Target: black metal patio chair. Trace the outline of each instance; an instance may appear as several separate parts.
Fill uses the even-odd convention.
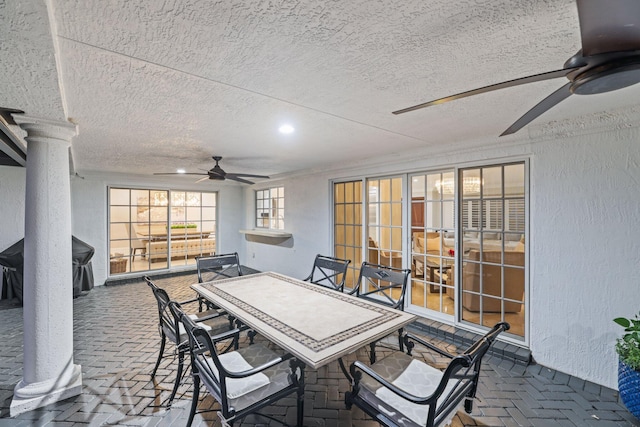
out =
[[[280,399],[296,392],[297,418],[297,426],[301,427],[303,420],[304,392],[304,364],[296,359],[291,354],[279,355],[260,343],[222,354],[218,352],[216,345],[219,341],[231,338],[237,340],[240,330],[235,329],[217,336],[212,336],[181,311],[178,305],[171,302],[170,306],[176,317],[180,317],[188,336],[191,356],[193,383],[194,387],[191,407],[187,425],[191,427],[197,408],[200,389],[200,384],[204,385],[206,389],[220,405],[220,415],[223,425],[231,425],[250,414],[258,415],[271,420],[280,421],[258,411]]]
[[[154,284],[152,280],[146,275],[144,279],[152,290],[154,296],[157,302],[159,319],[158,328],[161,340],[159,354],[154,368],[150,376],[154,378],[164,354],[167,339],[175,345],[178,356],[178,365],[176,377],[173,389],[167,403],[167,408],[170,408],[180,384],[183,372],[184,364],[184,357],[187,352],[189,347],[188,340],[181,322],[172,313],[169,307],[169,303],[172,302],[166,291]],[[201,325],[208,333],[217,334],[231,329],[228,321],[224,313],[217,310],[210,310],[188,315]],[[197,302],[197,298],[179,303],[184,305]],[[228,345],[237,346],[237,341]]]
[[[350,371],[353,380],[352,390],[344,395],[347,409],[354,405],[361,409],[381,425],[397,427],[433,427],[447,424],[463,404],[466,412],[471,413],[478,384],[482,359],[499,334],[509,329],[509,323],[502,322],[497,324],[488,332],[462,353],[457,355],[451,354],[422,339],[410,334],[405,335],[406,353],[395,351],[371,366],[358,361],[351,364]],[[410,355],[416,342],[450,360],[443,372]]]
[[[233,253],[221,254],[209,256],[202,256],[196,257],[198,283],[200,283],[227,278],[242,276],[243,274],[238,254],[235,252]],[[217,308],[203,298],[198,296],[199,309],[201,310],[204,304],[210,309]]]
[[[408,278],[411,272],[411,269],[400,269],[384,265],[372,264],[368,262],[363,262],[360,269],[359,276],[357,284],[350,293],[364,299],[403,311],[404,309]],[[376,354],[375,350],[377,342],[370,343],[370,360],[372,364],[375,363]],[[403,329],[398,329],[398,341],[399,349],[402,351],[404,347],[403,340]]]
[[[318,254],[315,258],[311,273],[303,280],[316,284],[333,289],[338,291],[343,292],[348,266],[351,261]]]

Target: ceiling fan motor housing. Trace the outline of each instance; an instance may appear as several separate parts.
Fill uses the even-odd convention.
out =
[[[633,85],[640,82],[640,55],[606,63],[587,70],[577,76],[573,82],[571,89],[572,94],[585,95],[603,93],[620,89]]]

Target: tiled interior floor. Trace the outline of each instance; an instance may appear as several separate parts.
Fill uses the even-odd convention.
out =
[[[0,300],[0,426],[85,426],[90,425],[185,426],[189,410],[191,380],[186,377],[172,408],[167,411],[163,405],[172,387],[175,361],[172,354],[164,359],[154,382],[149,375],[155,362],[159,345],[157,326],[157,306],[147,285],[140,280],[130,284],[101,286],[74,300],[74,331],[75,363],[81,364],[83,373],[83,394],[13,418],[8,417],[13,389],[22,376],[22,309],[12,301]],[[455,427],[481,425],[500,426],[640,426],[639,422],[618,402],[617,392],[535,365],[527,366],[493,355],[485,359],[478,395],[471,416],[462,413],[452,421]],[[306,369],[305,426],[348,426],[365,427],[377,425],[357,409],[347,410],[342,402],[349,385],[335,362],[316,371]],[[194,296],[188,285],[195,281],[195,274],[157,279],[157,284],[166,289],[173,298],[179,300]],[[194,426],[205,425],[221,426],[215,412],[216,406],[211,397],[206,397],[199,403],[199,410],[214,410],[197,415]],[[294,399],[284,399],[267,411],[292,423],[295,415]],[[263,420],[247,419],[242,425],[265,425]],[[366,353],[362,351],[350,357],[366,360]],[[441,342],[450,351],[455,351],[454,345]]]

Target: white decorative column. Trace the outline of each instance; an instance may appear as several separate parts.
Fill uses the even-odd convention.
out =
[[[25,218],[23,302],[24,338],[23,379],[16,385],[9,415],[14,416],[81,393],[82,383],[81,367],[73,362],[73,314],[71,209],[69,167],[69,149],[71,140],[77,133],[76,126],[70,123],[36,118],[23,115],[14,115],[14,119],[27,133],[27,152]]]

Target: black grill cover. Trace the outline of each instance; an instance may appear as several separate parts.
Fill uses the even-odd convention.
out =
[[[0,253],[0,263],[4,268],[4,286],[2,292],[1,298],[12,298],[17,297],[22,303],[23,289],[24,240],[22,239]],[[82,291],[86,291],[91,290],[94,286],[94,280],[91,262],[90,261],[94,254],[94,248],[72,235],[72,258],[73,280],[73,296],[76,297],[80,295]]]

